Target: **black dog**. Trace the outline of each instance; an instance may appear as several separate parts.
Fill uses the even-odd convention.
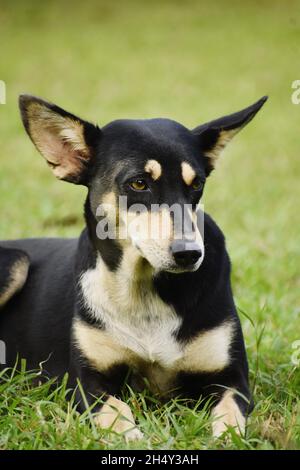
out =
[[[141,433],[136,427],[129,407],[117,397],[125,380],[137,388],[143,387],[145,377],[152,390],[164,396],[178,395],[193,399],[214,397],[213,432],[217,437],[232,425],[243,433],[246,416],[252,406],[248,385],[248,367],[241,328],[234,304],[230,282],[230,263],[221,231],[209,216],[201,211],[199,205],[206,179],[212,170],[221,151],[232,137],[251,120],[266,101],[266,97],[242,111],[205,124],[191,131],[174,121],[163,119],[114,121],[101,129],[55,106],[35,97],[24,95],[19,100],[24,125],[30,137],[58,178],[88,187],[85,209],[86,226],[79,239],[32,239],[2,242],[0,253],[1,276],[0,281],[0,337],[7,346],[7,366],[14,366],[17,357],[26,358],[28,368],[35,369],[43,362],[45,371],[52,377],[61,377],[67,370],[73,386],[79,378],[90,405],[103,393],[106,397],[105,405],[96,409],[95,419],[100,426],[126,433],[128,439],[140,438]],[[149,221],[156,235],[160,226],[164,228],[166,236],[154,236],[144,229]],[[183,209],[184,217],[175,223],[175,208]],[[85,407],[78,396],[79,408]]]

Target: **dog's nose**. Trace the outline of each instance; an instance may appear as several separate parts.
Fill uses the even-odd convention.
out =
[[[194,265],[199,259],[202,255],[202,251],[198,243],[189,241],[188,242],[180,240],[177,240],[172,243],[171,247],[171,251],[177,265],[181,267],[186,267]]]

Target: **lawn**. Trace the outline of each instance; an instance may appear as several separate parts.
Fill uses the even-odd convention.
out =
[[[232,443],[211,440],[209,415],[204,411],[189,409],[176,400],[162,406],[151,396],[152,406],[142,396],[126,392],[146,438],[138,444],[126,445],[123,438],[97,430],[91,423],[90,412],[80,417],[65,399],[65,384],[52,393],[47,384],[34,387],[31,373],[13,374],[11,380],[0,382],[0,449],[93,449],[106,448],[191,449],[231,448],[236,449],[300,449],[300,367],[292,362],[293,342],[300,339],[299,304],[299,228],[300,169],[299,142],[300,107],[291,103],[292,81],[299,79],[300,1],[202,1],[105,1],[67,2],[10,1],[0,0],[0,79],[6,83],[7,103],[0,106],[0,208],[1,218],[0,239],[36,236],[77,236],[83,227],[82,206],[86,190],[56,180],[31,144],[22,127],[17,108],[17,94],[24,92],[38,95],[100,125],[121,117],[169,117],[191,127],[249,105],[265,94],[269,94],[269,101],[251,124],[237,136],[225,152],[222,161],[208,183],[204,199],[205,208],[224,230],[233,265],[232,279],[236,302],[241,316],[250,366],[250,377],[256,405],[245,437],[232,436]]]

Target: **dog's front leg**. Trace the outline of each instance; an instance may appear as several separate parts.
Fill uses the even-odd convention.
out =
[[[223,394],[220,400],[217,405],[213,408],[212,413],[213,421],[212,425],[214,437],[220,437],[223,433],[227,431],[228,427],[233,427],[238,434],[243,435],[245,431],[246,418],[238,404],[236,400],[235,394],[233,390],[227,389]]]
[[[83,392],[77,387],[76,397],[79,411],[83,413],[86,409],[86,405],[91,406],[95,422],[98,426],[104,429],[109,429],[114,432],[124,435],[126,441],[142,439],[143,435],[137,427],[131,410],[128,404],[119,399],[118,396],[122,385],[128,372],[128,368],[123,365],[113,367],[104,373],[98,371],[87,364],[83,365],[81,357],[81,364],[79,367],[76,360],[77,366],[74,370],[75,375],[80,381]],[[100,396],[106,402],[93,405]]]

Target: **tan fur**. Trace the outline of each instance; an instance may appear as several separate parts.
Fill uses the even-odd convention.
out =
[[[182,162],[181,165],[182,172],[182,176],[183,180],[187,186],[190,186],[195,178],[196,174],[194,169],[192,168],[190,164],[186,162]]]
[[[17,261],[12,267],[10,273],[10,278],[9,283],[5,291],[0,294],[0,308],[7,303],[10,298],[18,291],[22,288],[27,278],[28,271],[29,267],[29,261],[24,258]]]
[[[219,157],[222,152],[226,146],[231,140],[239,131],[241,129],[232,129],[234,130],[226,131],[221,131],[217,142],[213,148],[209,151],[206,151],[205,154],[210,159],[212,167],[214,168]]]
[[[134,418],[130,409],[128,405],[122,401],[112,396],[110,396],[102,407],[99,413],[95,417],[95,423],[99,426],[104,429],[109,429],[119,434],[124,434],[125,439],[128,441],[133,440],[137,440],[142,439],[143,435],[136,427]]]
[[[145,170],[148,174],[149,172],[151,176],[154,181],[158,180],[161,176],[162,172],[162,168],[160,163],[156,160],[148,160],[145,166]]]
[[[118,212],[117,199],[116,194],[112,191],[110,191],[103,196],[101,203],[105,208],[106,210],[106,216],[108,217],[108,221],[109,219],[117,225],[118,225]]]
[[[152,272],[156,269],[166,269],[174,264],[169,247],[174,236],[173,231],[173,222],[168,210],[164,209],[155,211],[146,211],[139,213],[132,211],[124,211],[120,213],[121,219],[119,222],[119,235],[124,241],[122,246],[128,246],[128,253],[134,257],[141,258],[141,251],[144,257],[152,267]]]
[[[110,191],[103,196],[102,201],[101,203],[106,205],[110,205],[114,207],[116,207],[116,194],[112,191]]]
[[[91,326],[77,320],[74,323],[73,328],[74,340],[77,345],[85,357],[87,357],[91,363],[97,370],[104,371],[108,370],[113,365],[125,362],[130,365],[130,364],[134,363],[134,354],[127,348],[123,347],[113,339],[113,337],[107,332]]]
[[[219,437],[227,430],[228,426],[234,427],[238,434],[243,434],[245,431],[245,418],[242,414],[234,398],[234,392],[231,390],[227,390],[220,401],[214,408],[212,412],[213,422],[213,437]]]
[[[230,356],[229,352],[234,330],[231,322],[226,322],[221,325],[210,330],[201,333],[197,336],[185,346],[183,358],[176,363],[176,369],[194,372],[216,372],[225,368],[230,362]]]
[[[29,132],[36,146],[52,168],[53,172],[60,180],[70,175],[76,175],[80,173],[83,165],[83,160],[89,159],[89,150],[85,142],[83,125],[78,121],[62,116],[44,106],[39,103],[34,102],[29,105],[28,112]]]
[[[137,214],[132,211],[128,211],[126,215],[127,217],[127,226],[129,229],[129,236],[131,236],[138,240],[147,241],[154,239],[161,241],[165,239],[168,243],[173,237],[173,223],[170,215],[170,211],[166,209],[162,209],[157,211],[147,211]]]

